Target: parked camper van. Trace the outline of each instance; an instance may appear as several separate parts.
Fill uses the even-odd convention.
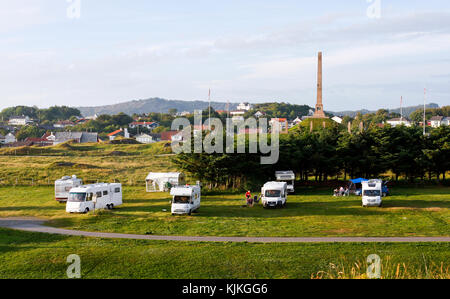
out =
[[[122,199],[122,185],[119,183],[112,183],[110,184],[102,183],[97,184],[81,186],[72,189],[71,188],[66,206],[66,212],[71,213],[87,213],[99,209],[112,209],[123,204]]]
[[[65,176],[60,179],[55,181],[55,197],[56,201],[61,202],[67,202],[67,200],[69,196],[69,192],[72,188],[81,186],[82,184],[82,180],[78,179],[76,175],[72,175],[74,176]]]
[[[196,211],[200,208],[201,198],[201,191],[200,186],[185,186],[183,187],[176,187],[172,188],[170,193],[172,197],[173,196],[171,209],[172,215],[182,215],[186,214],[190,215]]]
[[[292,171],[278,171],[275,173],[276,179],[279,182],[286,182],[287,184],[288,192],[290,193],[294,193],[295,191],[295,173]]]
[[[286,182],[267,182],[263,187],[261,191],[261,195],[262,203],[265,208],[274,207],[272,208],[281,207],[285,207],[287,202],[287,197],[288,191]]]
[[[383,184],[382,180],[368,180],[370,181],[362,182],[362,203],[363,207],[374,206],[382,207],[382,192]]]

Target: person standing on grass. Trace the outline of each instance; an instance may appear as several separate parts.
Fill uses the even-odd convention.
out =
[[[248,206],[252,205],[252,198],[251,191],[247,191],[246,195],[245,193],[246,201]]]

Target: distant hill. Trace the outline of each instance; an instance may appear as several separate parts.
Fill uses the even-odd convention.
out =
[[[180,112],[187,111],[192,112],[195,110],[199,110],[208,109],[209,103],[205,101],[190,101],[168,100],[160,98],[151,98],[144,100],[138,100],[132,101],[111,105],[92,107],[77,107],[83,116],[91,116],[97,114],[99,115],[104,114],[114,115],[122,112],[131,115],[135,113],[139,114],[152,112],[161,113],[167,113],[171,109],[176,109]],[[216,110],[225,110],[228,103],[215,102],[211,102],[211,106]],[[230,103],[230,109],[235,109],[238,104],[234,103]]]
[[[355,117],[360,111],[363,115],[365,114],[372,113],[376,113],[376,111],[371,111],[364,109],[363,110],[351,111],[331,112],[332,114],[340,116],[346,116]],[[412,113],[416,111],[416,110],[423,109],[423,105],[417,105],[419,106],[415,106],[403,107],[403,113],[405,117],[409,117]],[[439,104],[431,103],[425,106],[428,109],[436,108],[439,108]],[[391,112],[396,113],[400,113],[401,108],[396,108],[398,109],[386,109]]]

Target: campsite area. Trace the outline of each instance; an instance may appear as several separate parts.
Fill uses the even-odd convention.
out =
[[[391,189],[392,196],[386,198],[382,208],[362,208],[360,196],[333,197],[332,188],[318,187],[298,187],[295,195],[289,195],[287,209],[263,209],[261,204],[244,209],[244,194],[240,192],[203,191],[200,211],[190,216],[172,216],[170,212],[170,193],[146,193],[144,180],[149,171],[173,171],[166,148],[162,144],[146,145],[66,145],[41,149],[25,148],[18,152],[0,152],[0,217],[35,217],[46,220],[45,225],[60,228],[95,232],[128,233],[143,235],[193,236],[260,237],[448,237],[450,229],[450,188],[443,186],[399,186]],[[76,253],[82,258],[82,278],[365,278],[367,255],[378,254],[383,260],[383,278],[449,278],[449,243],[355,243],[285,244],[185,242],[105,239],[55,235],[11,230],[0,228],[0,278],[66,278],[67,256]],[[54,181],[62,176],[76,174],[87,182],[105,181],[110,182],[117,181],[123,184],[124,205],[112,210],[86,214],[67,214],[64,205],[54,201]],[[259,190],[252,190],[256,196]]]

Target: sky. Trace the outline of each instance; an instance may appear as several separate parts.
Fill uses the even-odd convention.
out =
[[[82,106],[98,106],[154,97],[178,100],[207,100],[209,88],[214,101],[285,102],[315,106],[316,101],[317,53],[323,51],[323,99],[326,111],[390,108],[399,108],[401,95],[405,106],[420,105],[424,100],[424,87],[428,90],[427,101],[450,106],[450,2],[446,0],[348,0],[344,1],[326,0],[311,1],[295,0],[167,0],[163,1],[145,0],[0,0],[0,109],[17,105],[37,106],[43,108],[55,105]]]

